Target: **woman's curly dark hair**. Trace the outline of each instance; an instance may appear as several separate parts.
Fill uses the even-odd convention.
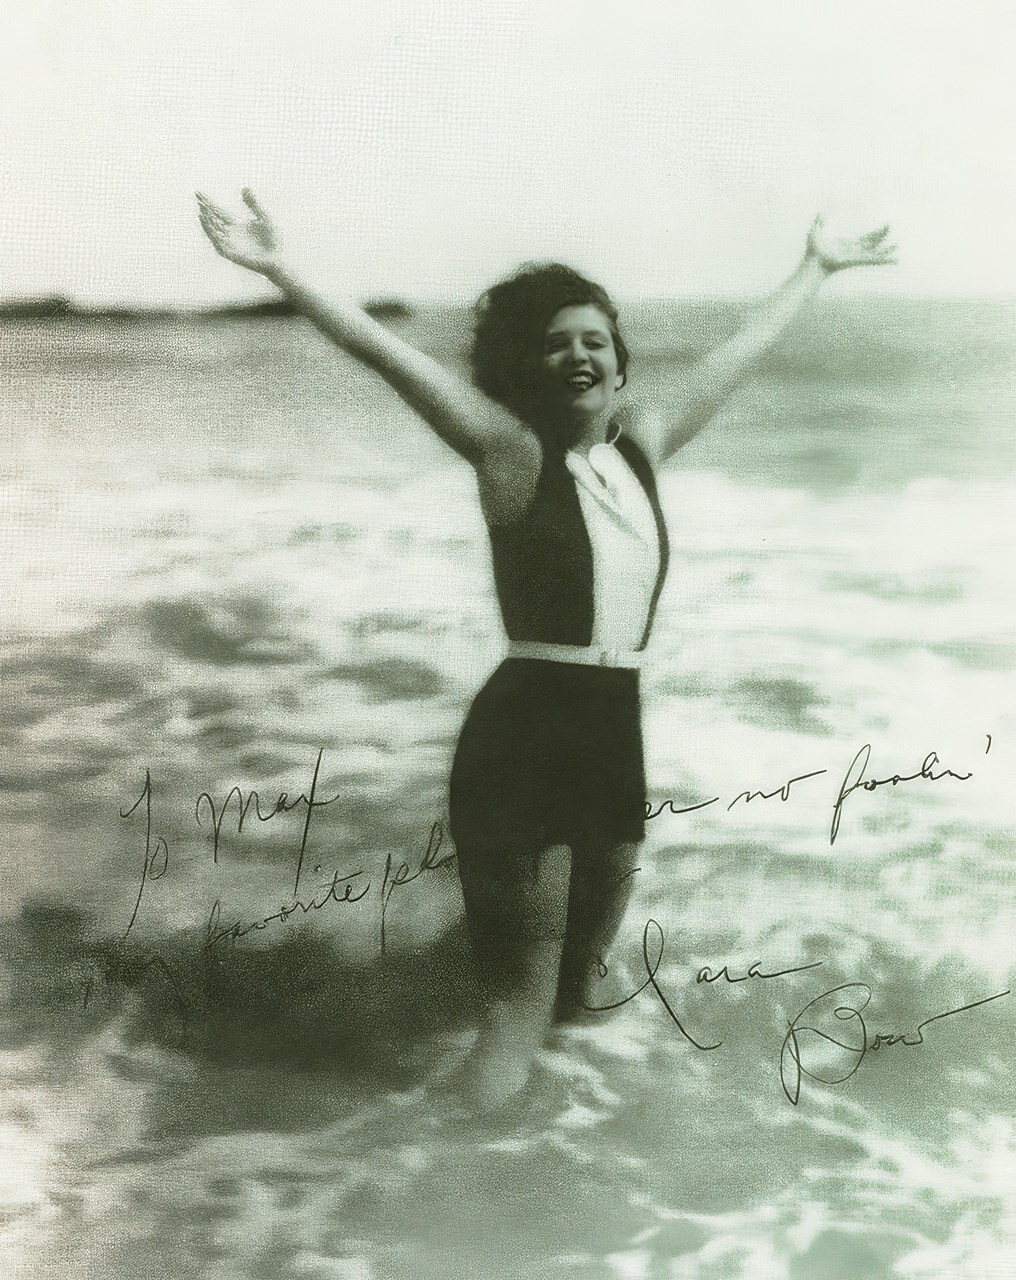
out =
[[[565,306],[594,305],[605,315],[611,333],[621,376],[625,379],[631,353],[619,332],[617,309],[603,287],[561,263],[525,264],[515,274],[487,289],[477,304],[471,359],[474,382],[480,389],[535,427],[539,400],[540,374],[546,328],[554,314]]]

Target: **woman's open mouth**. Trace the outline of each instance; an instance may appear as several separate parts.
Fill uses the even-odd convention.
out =
[[[591,389],[600,380],[592,374],[587,372],[582,372],[571,375],[565,379],[567,385],[574,391],[579,393],[583,393]]]

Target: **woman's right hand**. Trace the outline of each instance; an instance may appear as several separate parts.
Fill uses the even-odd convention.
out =
[[[250,219],[238,220],[198,192],[197,197],[201,225],[216,251],[227,260],[267,276],[277,264],[278,239],[270,219],[249,188],[243,188],[242,200],[254,216]]]

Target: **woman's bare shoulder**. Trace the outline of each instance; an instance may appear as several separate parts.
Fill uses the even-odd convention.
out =
[[[491,526],[509,524],[523,516],[534,500],[543,465],[543,447],[536,433],[527,427],[520,426],[519,430],[503,434],[486,450],[483,458],[476,467],[481,504],[487,524]]]

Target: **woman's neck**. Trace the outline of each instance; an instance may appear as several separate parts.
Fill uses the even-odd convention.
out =
[[[548,428],[551,436],[560,442],[565,451],[579,453],[586,456],[595,444],[604,443],[608,436],[610,424],[609,419],[604,415],[584,422],[549,423]]]

